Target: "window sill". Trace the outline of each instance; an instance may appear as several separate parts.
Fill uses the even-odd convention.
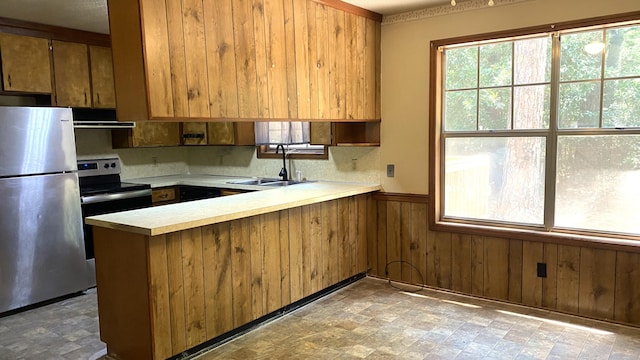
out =
[[[473,224],[466,224],[443,221],[440,221],[430,224],[430,230],[482,236],[505,238],[518,240],[533,241],[562,245],[597,248],[620,251],[640,253],[640,237],[635,238],[630,236],[610,237],[587,235],[579,233],[554,231],[550,232],[527,229],[523,229],[488,226]]]

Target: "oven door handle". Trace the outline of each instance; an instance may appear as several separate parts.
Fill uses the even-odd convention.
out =
[[[102,194],[85,196],[81,196],[81,204],[87,204],[98,203],[117,200],[127,199],[134,198],[138,197],[151,196],[153,190],[149,189],[145,189],[143,190],[131,191],[127,192],[108,194]]]

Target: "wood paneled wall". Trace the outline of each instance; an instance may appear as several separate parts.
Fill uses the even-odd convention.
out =
[[[366,228],[368,200],[371,194],[350,197],[152,237],[99,228],[96,232],[96,256],[101,338],[107,343],[110,353],[126,358],[143,358],[165,359],[254,320],[357,274],[367,270]],[[124,315],[135,314],[136,323],[131,323]],[[150,347],[132,339],[151,340]],[[127,262],[123,263],[119,257],[126,253]],[[115,273],[110,270],[115,265],[119,270]],[[128,268],[136,274],[132,277]],[[147,270],[148,276],[141,276]]]
[[[583,246],[572,246],[554,243],[536,241],[535,237],[528,241],[444,232],[428,231],[426,198],[380,196],[372,200],[369,215],[368,253],[370,268],[369,275],[384,277],[386,265],[389,279],[420,285],[423,277],[426,285],[466,294],[581,315],[604,320],[640,325],[640,253],[609,249],[595,248],[588,243]],[[547,267],[547,278],[537,277],[537,263],[545,263]]]

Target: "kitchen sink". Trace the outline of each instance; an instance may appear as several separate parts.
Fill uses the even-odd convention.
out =
[[[227,183],[232,184],[244,185],[265,186],[278,187],[282,186],[286,186],[301,183],[295,180],[284,181],[276,178],[259,178],[257,179],[249,179],[228,181]]]

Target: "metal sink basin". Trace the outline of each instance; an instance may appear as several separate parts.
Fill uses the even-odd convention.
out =
[[[301,182],[294,180],[285,181],[275,178],[260,178],[256,179],[248,179],[228,181],[227,183],[232,184],[244,185],[265,186],[275,187],[286,186],[296,184]]]
[[[228,181],[227,183],[231,184],[248,185],[265,185],[268,183],[278,182],[281,180],[277,178],[254,178],[252,179],[247,179]]]

